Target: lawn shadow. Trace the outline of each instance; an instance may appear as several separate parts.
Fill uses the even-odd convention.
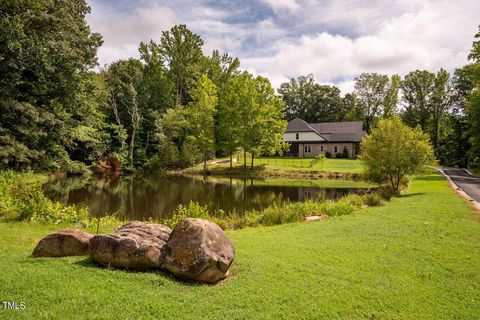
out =
[[[166,271],[161,269],[139,270],[133,270],[125,268],[114,268],[105,266],[95,262],[89,257],[84,257],[86,258],[74,262],[74,264],[87,268],[106,270],[114,272],[125,272],[133,274],[154,274],[160,276],[155,283],[158,285],[164,285],[164,280],[173,281],[180,285],[187,287],[199,287],[207,285],[200,283],[194,281],[184,280],[174,276]]]
[[[402,194],[397,197],[401,198],[406,198],[422,195],[426,194],[422,192],[418,192],[414,193]]]
[[[413,180],[418,181],[443,181],[446,179],[442,176],[438,175],[430,175],[428,176],[419,176],[414,178]]]

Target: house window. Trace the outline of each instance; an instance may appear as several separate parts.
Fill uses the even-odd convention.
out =
[[[324,147],[322,145],[320,148],[321,153],[322,152],[324,151]]]
[[[336,146],[334,146],[334,153],[338,153],[338,147]]]
[[[304,153],[306,154],[311,153],[311,146],[305,146],[304,149]]]
[[[296,140],[299,140],[299,133],[296,133]]]

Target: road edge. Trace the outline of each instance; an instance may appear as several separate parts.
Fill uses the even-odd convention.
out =
[[[475,200],[472,198],[460,187],[443,171],[444,170],[440,168],[436,170],[441,173],[446,179],[450,186],[463,198],[470,202],[472,206],[475,211],[480,212],[480,203]],[[466,173],[470,174],[468,171]]]

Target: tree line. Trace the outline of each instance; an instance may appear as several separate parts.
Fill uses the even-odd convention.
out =
[[[380,120],[397,115],[410,127],[418,127],[428,135],[433,146],[436,157],[441,164],[480,167],[480,41],[476,40],[469,56],[470,63],[454,71],[452,75],[443,68],[434,73],[426,70],[417,70],[410,72],[402,78],[398,75],[391,76],[375,73],[364,73],[355,78],[354,91],[341,97],[338,87],[316,83],[312,75],[298,77],[282,84],[278,91],[286,106],[286,114],[288,121],[297,117],[309,122],[348,121],[363,121],[365,130],[370,133]],[[474,38],[480,38],[480,31]]]
[[[364,122],[366,132],[370,132],[381,119],[397,115],[409,126],[418,127],[430,137],[436,156],[442,164],[480,167],[480,31],[475,37],[469,63],[450,74],[442,69],[434,73],[424,70],[415,70],[404,76],[364,73],[355,78],[355,90],[342,97],[338,87],[318,84],[311,75],[299,77],[281,85],[276,93],[268,79],[241,71],[239,59],[215,50],[209,56],[203,53],[203,40],[184,25],[178,25],[162,33],[161,38],[139,44],[139,58],[119,60],[95,71],[97,50],[102,44],[101,34],[92,32],[84,17],[91,11],[85,1],[24,0],[2,2],[0,17],[0,150],[0,167],[7,168],[75,172],[83,172],[88,165],[107,155],[116,156],[126,168],[136,169],[141,168],[153,169],[186,167],[217,155],[231,157],[238,150],[251,153],[252,164],[256,155],[281,153],[285,146],[281,141],[288,120],[298,117],[310,122],[359,120]]]
[[[83,172],[85,166],[107,155],[117,157],[126,168],[135,169],[141,168],[184,167],[200,162],[205,162],[215,154],[231,156],[238,148],[253,155],[278,152],[282,147],[281,138],[286,126],[283,102],[275,93],[268,79],[240,71],[240,60],[215,50],[209,57],[202,52],[203,40],[184,25],[177,25],[162,34],[161,38],[138,44],[140,57],[116,61],[98,71],[91,71],[97,65],[96,54],[102,43],[101,35],[91,31],[84,17],[91,11],[85,1],[61,1],[29,0],[3,3],[0,18],[0,71],[2,75],[0,86],[0,166],[6,167],[73,172]]]

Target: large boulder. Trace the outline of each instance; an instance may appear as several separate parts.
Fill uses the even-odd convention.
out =
[[[163,268],[180,278],[205,283],[212,283],[224,278],[228,270],[234,259],[235,249],[228,237],[218,225],[207,220],[187,218],[178,223],[172,232],[167,243],[167,254],[163,264]]]
[[[166,252],[165,245],[172,230],[163,224],[154,224],[137,221],[132,221],[116,230],[114,234],[104,234],[96,235],[91,238],[89,246],[90,252],[90,257],[95,261],[103,265],[111,267],[124,268],[135,270],[144,270],[154,268],[160,268],[164,260]]]
[[[39,241],[32,254],[33,257],[53,257],[76,256],[81,256],[89,254],[89,241],[92,237],[92,235],[77,229],[68,229],[64,230],[61,230],[48,235]]]

